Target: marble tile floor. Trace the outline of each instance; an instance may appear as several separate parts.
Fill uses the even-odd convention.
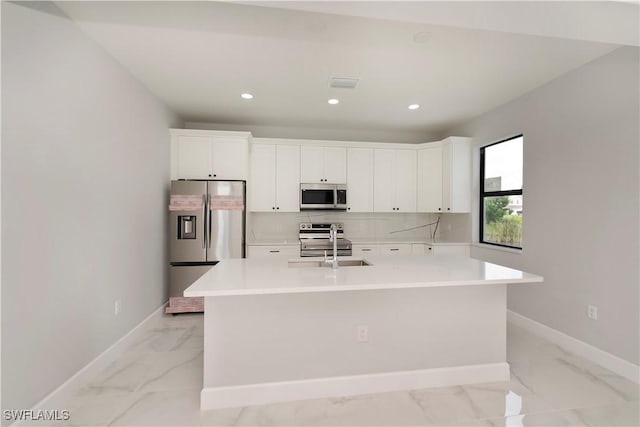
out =
[[[508,326],[508,360],[512,370],[511,381],[505,382],[302,401],[203,412],[199,411],[199,395],[202,385],[203,319],[201,313],[159,317],[121,358],[78,390],[65,407],[71,414],[70,421],[46,425],[111,426],[286,426],[300,425],[323,426],[639,426],[640,394],[637,385],[597,365],[564,351],[559,347],[514,325]]]

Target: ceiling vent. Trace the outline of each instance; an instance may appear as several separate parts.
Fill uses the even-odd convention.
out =
[[[354,89],[357,85],[360,79],[354,78],[347,78],[331,77],[328,85],[332,88],[350,89]]]

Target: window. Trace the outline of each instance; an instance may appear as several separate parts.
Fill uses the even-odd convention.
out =
[[[523,173],[523,134],[488,145],[480,149],[480,201],[479,205],[480,213],[480,232],[479,241],[483,243],[514,248],[522,248],[523,193],[522,189]]]

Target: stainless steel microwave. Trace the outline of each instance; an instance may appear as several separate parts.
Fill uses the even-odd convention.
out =
[[[347,186],[344,184],[330,184],[304,183],[300,185],[300,210],[347,210]]]

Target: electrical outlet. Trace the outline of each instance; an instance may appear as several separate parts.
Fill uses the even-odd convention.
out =
[[[121,310],[121,300],[116,300],[114,303],[114,315],[117,316],[120,314]]]
[[[359,325],[357,329],[357,341],[361,343],[365,343],[369,341],[368,329],[368,325]]]
[[[592,305],[588,305],[587,308],[587,314],[588,318],[595,320],[599,319],[598,318],[598,307]]]

